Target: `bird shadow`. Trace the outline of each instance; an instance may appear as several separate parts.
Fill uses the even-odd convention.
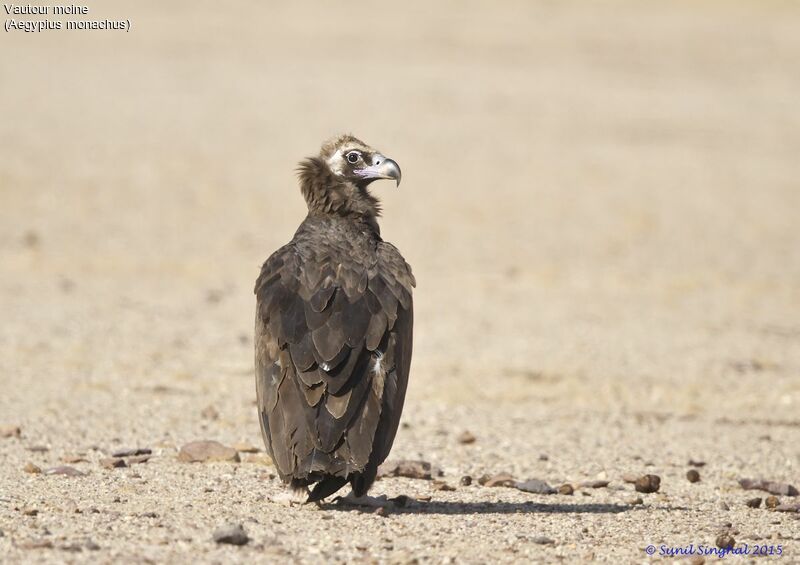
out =
[[[527,502],[466,502],[450,501],[422,502],[410,499],[399,503],[394,499],[392,504],[383,507],[379,510],[382,515],[397,514],[454,515],[487,514],[526,514],[530,513],[549,514],[617,514],[635,509],[628,505],[596,503],[578,504],[550,504]],[[324,510],[369,513],[375,513],[377,508],[360,506],[344,503],[334,502],[320,506]]]

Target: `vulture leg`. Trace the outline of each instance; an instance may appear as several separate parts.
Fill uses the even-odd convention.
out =
[[[347,477],[331,476],[329,475],[317,483],[310,494],[309,494],[306,502],[318,502],[334,493],[347,483]]]

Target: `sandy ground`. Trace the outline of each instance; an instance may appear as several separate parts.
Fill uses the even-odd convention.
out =
[[[132,32],[0,33],[0,428],[19,425],[20,435],[0,439],[0,559],[4,562],[584,562],[649,562],[645,546],[713,545],[718,532],[730,527],[738,544],[783,546],[782,563],[800,562],[799,515],[748,508],[738,478],[759,476],[800,486],[800,6],[792,2],[597,3],[403,3],[404,7],[355,2],[314,5],[204,2],[89,2],[92,18],[130,18]],[[453,491],[434,490],[430,481],[394,477],[377,482],[372,493],[432,498],[386,514],[286,506],[271,501],[281,490],[263,453],[243,454],[241,463],[179,463],[179,446],[199,438],[260,446],[252,371],[253,282],[263,259],[289,239],[305,212],[292,169],[327,137],[349,130],[399,161],[405,174],[402,187],[376,186],[384,202],[383,235],[402,250],[417,274],[415,352],[404,422],[391,458],[427,460],[440,467]],[[608,488],[578,488],[573,495],[534,495],[503,487],[460,486],[460,476],[501,473],[559,484],[607,479]],[[98,461],[122,447],[148,447],[154,456],[146,463],[109,471]],[[243,524],[252,541],[242,548],[215,544],[211,532],[228,522]],[[637,503],[625,473],[660,475],[662,488]],[[85,478],[25,473],[27,462],[46,470],[74,459]],[[685,480],[688,459],[705,461],[698,484]],[[476,435],[473,445],[457,442],[465,429]]]

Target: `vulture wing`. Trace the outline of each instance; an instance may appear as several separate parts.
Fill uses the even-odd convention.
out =
[[[319,250],[322,246],[285,245],[267,260],[256,283],[255,360],[259,417],[266,445],[281,477],[306,484],[337,476],[338,486],[363,476],[367,488],[374,478],[377,467],[387,456],[398,427],[407,384],[411,355],[413,316],[411,292],[415,282],[411,270],[395,247],[379,240],[375,253],[359,260],[341,261],[336,252]]]

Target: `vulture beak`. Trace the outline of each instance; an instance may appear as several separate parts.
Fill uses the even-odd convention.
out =
[[[387,158],[380,154],[373,154],[372,165],[357,171],[358,175],[368,179],[394,179],[399,187],[401,177],[401,171],[399,166],[394,160]]]

